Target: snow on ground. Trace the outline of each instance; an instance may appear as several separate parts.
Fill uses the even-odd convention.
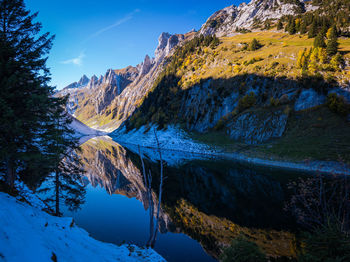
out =
[[[72,116],[71,115],[73,121],[71,122],[70,127],[76,131],[78,137],[79,136],[98,136],[105,135],[106,133],[102,131],[97,130],[89,127],[77,119]]]
[[[159,160],[159,154],[157,149],[157,144],[154,131],[156,132],[159,142],[160,147],[162,150],[162,158],[169,166],[174,166],[182,164],[186,161],[189,161],[197,159],[210,159],[215,151],[210,146],[193,141],[184,131],[179,128],[170,125],[166,130],[159,130],[153,125],[147,132],[144,126],[137,130],[133,130],[127,133],[124,126],[111,134],[114,140],[123,145],[135,153],[138,153],[138,146],[140,146],[143,155],[144,155],[152,161]]]
[[[168,166],[180,166],[184,164],[193,160],[209,160],[218,158],[207,154],[194,153],[185,151],[177,152],[173,150],[163,150],[162,148],[161,152],[162,156],[162,160],[167,163]],[[150,160],[154,162],[158,161],[160,159],[158,149],[154,148],[146,147],[142,147],[141,149],[141,153],[144,158]],[[138,145],[130,144],[124,144],[125,147],[131,151],[137,154],[139,154],[139,152]]]
[[[175,126],[169,125],[166,130],[157,130],[156,126],[152,126],[147,132],[145,126],[142,126],[139,130],[134,129],[127,133],[125,127],[125,126],[109,135],[122,144],[127,144],[140,145],[141,147],[145,147],[156,148],[157,146],[154,129],[157,135],[161,149],[167,150],[180,151],[203,154],[209,154],[214,152],[210,146],[204,144],[198,143],[189,138],[186,132]]]
[[[61,262],[100,261],[166,261],[152,249],[142,249],[133,245],[126,245],[118,246],[101,242],[91,238],[86,231],[74,225],[72,218],[61,218],[52,216],[41,210],[26,203],[20,201],[0,191],[0,261],[14,262],[39,261],[57,261]]]
[[[210,147],[209,145],[199,143],[194,141],[182,130],[175,126],[170,126],[165,130],[157,130],[154,125],[145,133],[146,129],[143,125],[139,130],[134,129],[127,133],[124,126],[109,135],[118,142],[138,154],[138,144],[142,147],[142,152],[152,160],[158,160],[159,156],[157,150],[150,150],[157,147],[154,130],[156,131],[164,159],[170,165],[174,165],[179,163],[183,160],[206,159],[226,159],[247,164],[251,164],[259,166],[278,168],[303,172],[307,172],[331,174],[343,174],[350,175],[350,166],[335,162],[318,161],[298,162],[293,162],[279,161],[271,159],[265,159],[250,157],[246,155],[238,153],[224,153],[223,149]],[[174,150],[179,152],[174,154]]]

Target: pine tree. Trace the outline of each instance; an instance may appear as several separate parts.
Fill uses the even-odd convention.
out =
[[[247,50],[250,51],[254,51],[259,49],[263,46],[262,45],[256,38],[254,38],[249,45]]]
[[[292,19],[289,26],[288,30],[289,34],[293,35],[297,32],[296,28],[296,24],[295,19]]]
[[[335,26],[333,26],[329,28],[326,35],[327,39],[336,38],[337,38],[337,31]]]
[[[299,51],[297,61],[297,68],[302,68],[303,66],[303,60],[305,59],[304,57],[306,50],[306,49]]]
[[[283,28],[283,24],[281,20],[282,19],[280,19],[277,24],[277,30],[282,30]]]
[[[332,26],[327,33],[327,39],[328,37],[326,49],[327,53],[329,56],[333,56],[333,55],[337,54],[338,50],[339,42],[338,44],[338,39],[335,26]]]
[[[322,65],[326,64],[328,59],[326,49],[324,48],[318,48],[318,57],[321,65]]]
[[[318,49],[316,48],[315,47],[311,53],[310,58],[310,60],[308,65],[308,69],[311,73],[315,74],[317,72],[318,68]]]
[[[326,46],[322,32],[321,32],[315,37],[314,42],[314,44],[313,44],[315,48],[325,48]]]
[[[307,28],[305,22],[302,21],[300,25],[300,34],[305,34],[307,32]]]
[[[333,56],[330,62],[331,65],[334,70],[337,71],[341,68],[341,65],[343,61],[342,61],[343,59],[340,53],[337,53],[337,54]]]
[[[55,211],[55,215],[59,216],[61,215],[60,206],[62,200],[71,211],[76,210],[84,202],[84,198],[86,191],[83,185],[80,181],[83,174],[85,173],[76,151],[80,151],[79,144],[79,140],[74,136],[74,132],[70,129],[69,124],[71,123],[72,119],[66,112],[63,107],[58,107],[60,108],[51,114],[51,120],[46,124],[51,125],[51,128],[47,128],[45,138],[48,146],[47,148],[50,153],[48,159],[53,167],[53,172],[47,176],[47,180],[46,187],[40,189],[41,192],[46,192],[47,198],[43,200],[49,204],[52,203],[52,207]],[[51,195],[47,193],[51,191]]]
[[[316,20],[313,20],[313,21],[310,27],[308,34],[308,38],[314,38],[317,34],[317,25]]]
[[[6,170],[6,182],[12,188],[17,175],[20,173],[25,174],[29,169],[32,173],[43,174],[52,171],[53,163],[48,160],[51,153],[48,149],[48,142],[50,142],[46,136],[47,130],[55,127],[49,124],[54,113],[65,104],[63,99],[53,97],[53,88],[47,85],[50,79],[48,69],[46,65],[47,55],[52,45],[53,37],[48,33],[40,34],[41,24],[33,21],[37,15],[26,10],[23,0],[0,0],[0,120],[0,164],[2,169]]]

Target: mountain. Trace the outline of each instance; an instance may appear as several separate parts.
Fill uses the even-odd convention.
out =
[[[155,57],[151,58],[147,55],[142,63],[134,67],[130,66],[126,68],[118,70],[109,69],[104,76],[97,77],[93,75],[89,82],[84,86],[74,83],[60,91],[56,95],[61,96],[69,94],[70,98],[67,106],[67,110],[82,122],[94,128],[107,131],[112,131],[119,127],[132,113],[152,87],[153,83],[161,72],[164,66],[165,58],[169,56],[175,47],[184,41],[194,36],[195,32],[191,32],[187,34],[180,34],[172,35],[168,33],[162,33],[158,40],[158,46],[155,52]]]
[[[222,36],[234,34],[238,29],[250,29],[259,28],[265,21],[270,20],[275,21],[286,15],[293,15],[305,12],[307,9],[304,2],[297,0],[293,1],[283,0],[252,0],[249,4],[243,3],[237,7],[233,5],[225,8],[214,13],[201,28],[200,33],[204,35],[208,35],[215,34],[220,37]]]
[[[277,0],[252,0],[250,3],[227,7],[215,13],[206,21],[198,32],[192,31],[186,34],[176,34],[162,33],[159,37],[154,59],[147,55],[142,63],[119,70],[108,70],[105,75],[98,78],[94,75],[84,87],[64,89],[57,95],[71,94],[67,110],[85,124],[94,128],[120,134],[137,134],[138,130],[152,134],[151,127],[183,133],[215,148],[230,147],[229,152],[240,150],[239,142],[250,147],[260,145],[253,153],[258,156],[263,154],[278,158],[282,155],[299,161],[310,157],[319,160],[336,160],[341,156],[350,162],[346,149],[350,144],[350,138],[342,134],[349,133],[350,91],[350,43],[346,35],[347,18],[343,16],[347,13],[346,7],[339,2],[341,16],[337,14],[336,31],[344,36],[338,39],[340,53],[336,55],[327,55],[325,48],[313,49],[314,37],[305,35],[308,31],[325,32],[332,24],[333,4],[329,8],[319,1]]]
[[[71,84],[64,88],[64,90],[67,90],[76,88],[80,88],[84,87],[89,83],[90,79],[85,75],[84,74],[78,82],[75,82]]]

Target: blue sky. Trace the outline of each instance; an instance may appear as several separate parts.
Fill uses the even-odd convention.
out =
[[[129,65],[136,65],[142,61],[147,53],[153,57],[159,35],[163,32],[176,33],[185,33],[194,28],[198,30],[208,17],[216,11],[232,4],[240,4],[241,0],[212,0],[208,1],[188,0],[169,1],[135,0],[131,1],[107,0],[84,1],[80,0],[24,0],[29,10],[39,12],[38,21],[42,22],[44,31],[48,31],[57,36],[54,43],[48,62],[52,75],[52,84],[60,89],[77,80],[85,73],[89,78],[94,74],[98,75],[103,74],[110,68],[116,69],[123,68]]]

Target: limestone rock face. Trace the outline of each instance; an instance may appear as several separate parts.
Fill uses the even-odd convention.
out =
[[[71,84],[64,88],[64,90],[67,90],[77,88],[81,88],[85,87],[89,83],[90,79],[85,75],[84,74],[78,82],[75,82]]]
[[[302,90],[295,104],[294,109],[295,111],[299,111],[304,110],[318,106],[323,104],[326,102],[326,98],[324,95],[318,94],[315,90],[311,89],[305,89],[303,90]]]
[[[241,114],[229,127],[229,134],[233,139],[238,140],[242,140],[248,144],[258,144],[267,141],[272,138],[278,138],[282,136],[286,127],[288,116],[281,111],[271,112],[259,113],[249,112]]]
[[[211,16],[201,28],[200,33],[206,35],[211,35],[215,34],[218,36],[231,35],[235,33],[236,28],[253,29],[254,22],[263,22],[268,19],[275,20],[280,18],[285,15],[291,15],[311,9],[307,7],[310,5],[303,2],[305,1],[297,1],[294,3],[287,3],[282,0],[252,0],[249,4],[243,3],[237,7],[233,5],[216,12]]]
[[[85,75],[81,76],[83,77],[78,81],[78,86],[83,87],[81,86],[85,86],[89,83],[90,79]]]
[[[56,94],[58,96],[70,94],[70,99],[67,107],[67,111],[89,126],[101,130],[108,131],[112,131],[118,128],[134,111],[144,96],[148,93],[157,77],[163,69],[165,57],[171,55],[175,47],[185,40],[186,35],[172,35],[168,33],[162,33],[159,38],[159,43],[155,53],[155,58],[151,58],[147,55],[142,63],[134,67],[130,66],[123,69],[117,70],[110,69],[101,77],[93,76],[89,79],[84,75],[79,82],[74,83]]]
[[[97,87],[98,85],[98,79],[96,75],[93,75],[90,80],[87,86],[88,89],[93,89]]]
[[[155,52],[155,60],[156,64],[158,64],[162,62],[165,57],[169,55],[173,48],[179,44],[179,42],[183,41],[185,39],[184,35],[172,35],[168,33],[162,33],[159,38],[158,41],[158,46]]]
[[[140,75],[145,75],[150,71],[154,64],[153,58],[152,60],[147,54],[146,56],[143,63],[140,66]]]

